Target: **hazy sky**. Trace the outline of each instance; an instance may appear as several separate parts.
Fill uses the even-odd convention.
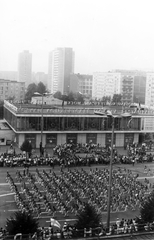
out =
[[[106,71],[118,68],[121,69],[154,69],[154,0],[0,0],[0,71],[7,70],[17,70],[17,65],[18,53],[24,50],[28,50],[32,53],[33,71],[43,71],[47,73],[48,69],[48,55],[50,51],[57,47],[72,47],[75,52],[75,72],[90,74],[96,71]]]

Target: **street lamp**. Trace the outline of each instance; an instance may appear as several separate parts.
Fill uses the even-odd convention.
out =
[[[108,193],[107,211],[107,229],[109,232],[110,224],[110,214],[111,210],[110,212],[111,204],[111,196],[112,180],[112,169],[113,153],[114,137],[114,132],[115,120],[117,117],[130,118],[131,120],[131,115],[128,113],[124,113],[120,115],[113,115],[111,111],[109,110],[105,110],[104,112],[98,111],[94,111],[94,114],[100,115],[108,117],[111,117],[112,119],[112,127],[111,144],[111,152],[110,159],[109,176]]]
[[[41,158],[43,154],[42,149],[43,134],[43,124],[44,126],[43,121],[43,100],[44,96],[51,95],[50,93],[46,93],[46,92],[41,94],[37,92],[34,92],[34,95],[41,96],[42,97],[42,101],[40,102],[42,102],[41,109],[41,133],[40,148],[40,156]]]

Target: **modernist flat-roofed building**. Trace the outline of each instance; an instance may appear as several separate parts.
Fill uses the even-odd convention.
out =
[[[92,97],[92,82],[93,80],[92,75],[78,74],[71,74],[70,77],[70,92],[81,92],[83,95],[87,96]]]
[[[4,145],[8,145],[15,140],[15,134],[9,126],[4,120],[0,120],[0,146]]]
[[[21,82],[25,82],[26,88],[31,82],[32,84],[32,54],[27,50],[26,50],[21,53],[19,53],[18,60],[18,81]]]
[[[5,101],[4,104],[4,118],[7,122],[14,132],[16,136],[16,141],[19,146],[22,144],[25,139],[30,140],[34,148],[38,148],[41,140],[41,119],[43,115],[43,130],[42,141],[43,147],[53,147],[58,144],[70,143],[70,141],[83,144],[91,142],[95,144],[99,144],[101,146],[107,146],[111,145],[112,123],[112,119],[106,117],[102,115],[96,115],[95,112],[97,110],[102,111],[101,108],[91,108],[80,106],[74,108],[66,106],[53,109],[48,105],[43,105],[43,113],[41,104],[36,106],[34,105],[29,105],[28,107],[23,104],[15,104]],[[111,112],[116,116],[115,121],[115,126],[114,143],[117,147],[121,147],[125,146],[129,143],[138,143],[140,135],[149,132],[149,133],[154,132],[154,125],[151,124],[154,118],[154,111],[150,110],[142,111],[135,111],[130,109],[124,110],[115,110],[115,109]],[[124,111],[128,111],[132,115],[131,128],[128,124],[128,118],[121,117],[121,113]]]
[[[0,79],[0,100],[11,99],[18,101],[20,101],[24,100],[25,96],[25,84],[24,82],[20,82],[7,80]]]
[[[70,74],[74,72],[74,53],[72,48],[56,48],[56,49],[49,53],[49,57],[48,74],[48,88],[50,89],[51,93],[55,93],[55,92],[59,91],[63,94],[65,94],[69,93],[70,81]]]
[[[93,73],[93,78],[92,93],[92,97],[95,98],[100,99],[104,96],[111,96],[111,97],[115,94],[120,94],[121,79],[121,75],[120,73],[112,72],[97,72]]]

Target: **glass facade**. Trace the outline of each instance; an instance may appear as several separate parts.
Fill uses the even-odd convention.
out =
[[[57,131],[55,132],[62,131],[111,131],[112,129],[112,118],[100,117],[93,117],[89,116],[89,117],[82,116],[74,117],[61,116],[55,117],[51,116],[44,116],[43,119],[43,131]],[[28,132],[35,131],[41,131],[41,117],[36,115],[35,117],[33,116],[16,116],[10,111],[5,108],[4,111],[4,117],[9,124],[17,131],[24,131]],[[115,117],[115,131],[135,131],[133,130],[140,131],[141,129],[141,119],[140,117],[134,118],[132,120],[128,127],[128,119],[126,118],[117,117],[116,119]]]

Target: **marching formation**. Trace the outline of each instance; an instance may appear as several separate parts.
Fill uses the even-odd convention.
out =
[[[53,171],[48,171],[43,170],[42,172],[36,169],[35,174],[30,173],[28,169],[22,173],[19,171],[16,172],[16,179],[20,184],[19,186],[15,184],[13,179],[9,173],[7,173],[7,180],[10,185],[12,191],[15,192],[15,200],[18,206],[21,211],[27,211],[32,213],[38,217],[44,212],[54,217],[60,213],[65,217],[74,214],[76,215],[78,211],[82,209],[87,202],[96,208],[97,212],[102,213],[107,211],[108,192],[109,170],[107,169],[90,169],[89,172],[81,168],[80,170],[77,169],[73,170],[69,169],[65,170],[61,169],[61,174],[57,174]],[[111,211],[115,212],[131,210],[135,210],[141,208],[143,202],[145,201],[146,195],[150,188],[148,180],[143,183],[137,180],[137,176],[134,176],[132,172],[129,170],[119,168],[113,170],[113,175],[112,177],[113,181]]]

